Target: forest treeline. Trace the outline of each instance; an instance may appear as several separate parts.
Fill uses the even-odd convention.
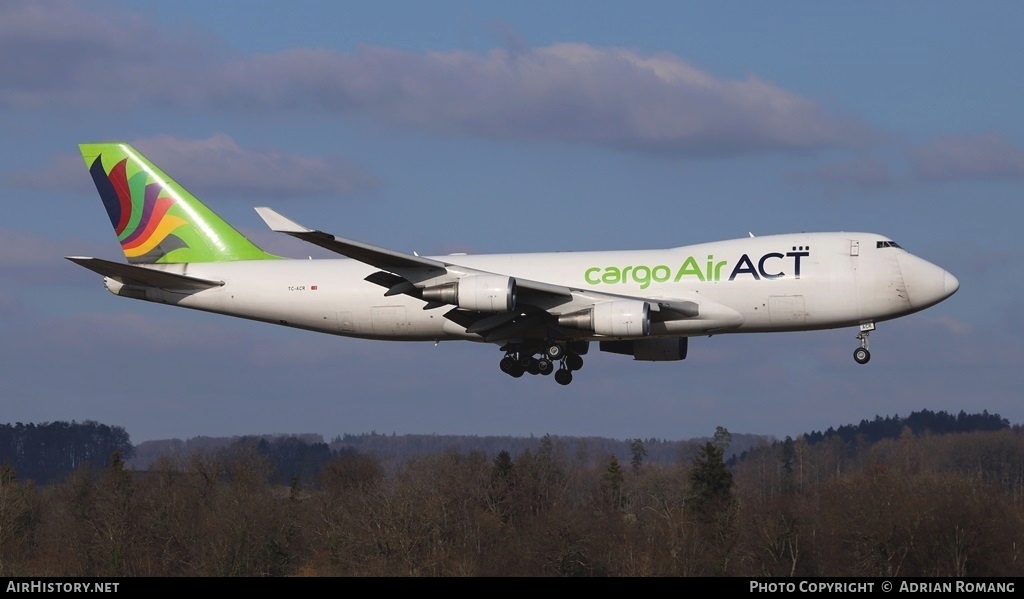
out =
[[[29,479],[41,484],[63,479],[84,465],[99,467],[107,466],[112,455],[116,452],[124,459],[130,458],[134,452],[129,435],[123,428],[87,420],[83,422],[52,422],[37,424],[25,424],[21,423],[0,425],[0,461],[15,469],[21,478]]]
[[[764,440],[728,465],[732,436],[721,427],[688,458],[665,464],[650,461],[644,440],[634,439],[623,457],[545,436],[519,453],[453,450],[417,456],[388,467],[376,456],[358,451],[314,450],[326,459],[310,484],[300,474],[281,485],[282,472],[273,462],[273,439],[239,439],[225,447],[163,457],[145,471],[132,471],[116,452],[106,466],[83,465],[61,482],[38,486],[8,465],[0,468],[0,576],[901,576],[1018,576],[1024,573],[1019,540],[1024,532],[1024,432],[1019,428],[940,434],[905,423],[898,433],[872,442],[864,434],[849,442],[837,434],[811,444],[807,438]]]
[[[221,450],[239,444],[258,444],[265,455],[271,456],[279,480],[290,480],[292,476],[300,476],[305,484],[312,480],[311,474],[332,455],[354,451],[372,455],[390,469],[412,458],[454,451],[462,453],[481,452],[491,456],[505,450],[515,457],[526,450],[536,450],[541,438],[535,437],[417,434],[396,435],[371,433],[338,435],[327,443],[320,434],[234,436],[230,437],[201,437],[147,441],[135,446],[133,458],[126,461],[133,470],[145,470],[163,457],[186,455],[199,451]],[[916,434],[942,434],[956,432],[991,431],[1009,428],[1009,422],[998,415],[986,412],[969,415],[963,411],[956,415],[943,411],[920,410],[905,416],[877,416],[873,419],[803,435],[804,441],[814,444],[836,437],[853,445],[897,438],[907,427]],[[643,439],[646,463],[668,465],[692,459],[709,437],[685,440]],[[633,441],[600,437],[552,437],[564,446],[567,452],[615,456],[621,460],[628,459]],[[732,465],[750,450],[774,439],[763,435],[731,434],[726,459]]]
[[[962,410],[956,415],[943,411],[920,410],[903,417],[896,415],[883,418],[877,415],[870,421],[865,419],[856,425],[844,425],[836,429],[830,428],[823,432],[814,431],[805,435],[807,442],[815,444],[837,436],[847,442],[856,442],[860,439],[870,442],[896,438],[908,428],[915,433],[941,434],[980,431],[993,431],[1009,428],[1010,422],[997,414],[990,414],[985,409],[981,413],[969,414]]]
[[[273,444],[287,438],[300,441],[320,452],[322,443],[332,452],[354,451],[372,455],[390,468],[413,458],[452,451],[463,453],[478,451],[492,456],[501,451],[507,451],[515,456],[528,449],[536,451],[541,437],[531,435],[526,437],[422,434],[387,434],[371,433],[337,435],[328,442],[319,434],[216,437],[196,437],[185,440],[175,439],[146,441],[136,446],[134,458],[127,463],[134,469],[147,469],[162,457],[170,455],[186,455],[196,451],[207,451],[223,449],[238,443],[265,442]],[[705,439],[673,440],[647,438],[642,440],[646,448],[648,462],[666,464],[692,458]],[[613,455],[623,458],[629,454],[632,439],[623,440],[600,437],[565,437],[551,436],[566,446],[567,451]],[[762,435],[734,434],[729,450],[730,455],[742,453],[769,438]]]

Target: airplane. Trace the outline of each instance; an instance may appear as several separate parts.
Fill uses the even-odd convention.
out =
[[[867,340],[877,323],[909,315],[939,303],[957,291],[960,283],[950,272],[908,252],[888,237],[871,233],[828,232],[767,235],[653,250],[426,256],[387,249],[305,227],[267,207],[254,208],[269,228],[340,254],[346,258],[297,260],[282,258],[262,251],[127,143],[93,143],[78,146],[118,238],[128,263],[78,256],[66,258],[103,276],[105,287],[115,295],[348,337],[409,341],[465,340],[497,345],[503,353],[498,367],[512,377],[553,374],[557,384],[569,385],[593,341],[602,352],[627,355],[641,361],[675,361],[687,358],[689,337],[858,327],[855,361],[865,365],[871,358]]]

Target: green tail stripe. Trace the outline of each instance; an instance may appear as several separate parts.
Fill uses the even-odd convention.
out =
[[[118,143],[80,144],[80,150],[106,209],[126,257],[133,263],[155,263],[159,264],[279,259],[257,247],[128,144]]]

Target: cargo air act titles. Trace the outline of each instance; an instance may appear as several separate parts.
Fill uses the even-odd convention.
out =
[[[584,278],[588,284],[594,285],[605,284],[635,283],[640,285],[640,289],[646,289],[653,282],[659,283],[689,281],[720,281],[729,261],[716,261],[715,256],[711,253],[702,263],[692,256],[687,257],[675,270],[666,264],[595,267],[588,268],[584,273]],[[784,253],[772,252],[753,257],[743,253],[729,272],[727,280],[732,281],[738,277],[749,276],[752,280],[777,279],[789,276],[799,280],[801,273],[801,258],[809,256],[810,252],[802,249]]]

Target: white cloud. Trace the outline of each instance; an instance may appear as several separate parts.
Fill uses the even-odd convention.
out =
[[[4,81],[0,106],[84,105],[129,108],[148,106],[236,111],[282,112],[350,116],[445,134],[582,143],[662,154],[708,157],[770,152],[799,152],[860,145],[872,135],[863,125],[832,115],[817,102],[753,76],[740,80],[723,79],[698,69],[677,55],[571,43],[478,54],[462,51],[412,52],[382,47],[363,47],[350,52],[302,48],[257,55],[230,54],[220,41],[186,30],[171,31],[125,11],[92,12],[69,0],[49,0],[38,2],[13,2],[0,9],[0,73]]]
[[[317,109],[330,113],[355,114],[382,121],[436,132],[513,139],[533,139],[578,142],[660,153],[711,156],[775,151],[794,152],[857,145],[869,137],[865,128],[829,115],[819,104],[754,77],[735,81],[716,78],[670,53],[646,54],[623,48],[599,48],[583,44],[559,44],[514,52],[493,50],[483,56],[460,51],[417,53],[367,46],[350,53],[321,50],[296,50],[230,60],[212,80],[209,100],[222,108]]]
[[[290,155],[278,151],[243,148],[227,135],[216,134],[206,139],[190,139],[166,135],[133,140],[131,144],[187,189],[240,198],[282,199],[339,195],[374,186],[378,183],[372,175],[342,158]],[[55,157],[47,166],[35,172],[20,172],[7,177],[13,185],[30,188],[54,188],[81,191],[91,189],[91,181],[80,156],[68,154]]]

